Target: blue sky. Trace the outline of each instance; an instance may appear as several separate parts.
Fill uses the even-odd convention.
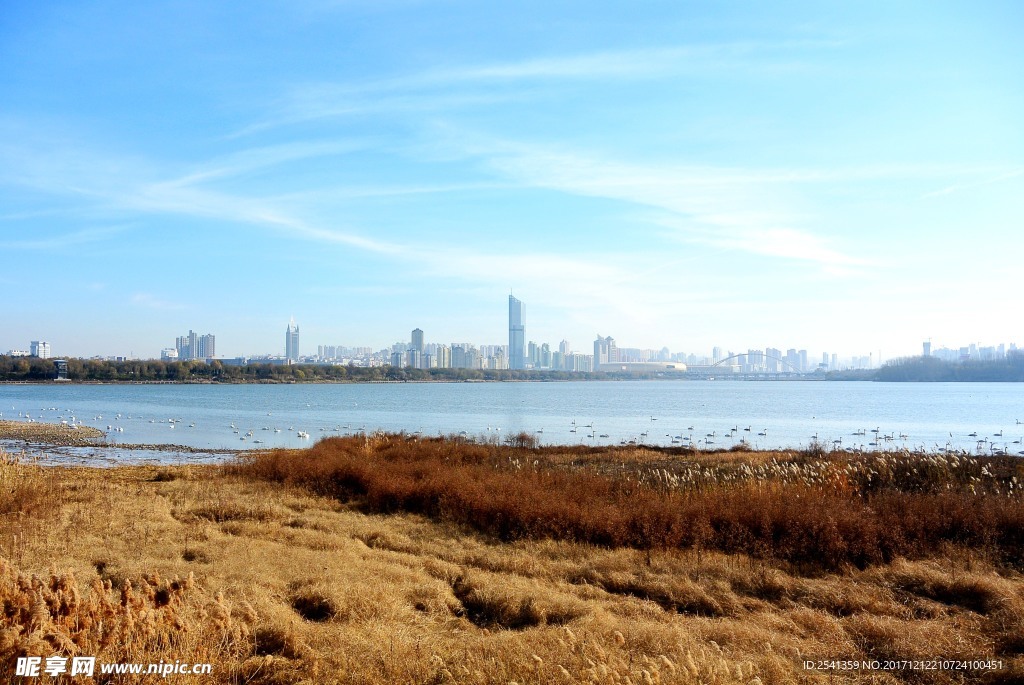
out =
[[[852,354],[914,355],[927,337],[936,345],[1024,343],[1020,301],[1024,229],[1024,5],[1016,3],[453,2],[11,2],[0,15],[0,282],[4,297],[0,352],[46,338],[60,355],[129,354],[152,357],[190,329],[215,333],[220,356],[280,353],[289,316],[300,324],[304,354],[321,344],[386,346],[420,326],[430,342],[507,343],[507,296],[510,289],[526,304],[526,339],[588,351],[596,334],[613,335],[620,345],[701,353],[772,346]]]

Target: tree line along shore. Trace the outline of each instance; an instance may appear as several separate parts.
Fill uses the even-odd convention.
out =
[[[417,369],[388,366],[360,367],[352,365],[251,363],[244,365],[225,364],[218,360],[175,361],[145,360],[117,361],[67,358],[67,380],[72,382],[265,383],[422,382],[618,380],[638,379],[689,378],[687,373],[640,372],[592,372],[580,373],[557,370],[457,369]],[[811,373],[797,377],[808,380],[907,382],[1024,382],[1024,353],[1015,350],[1001,360],[954,363],[926,357],[917,357],[893,360],[878,369]],[[0,382],[47,382],[57,378],[57,369],[52,359],[0,356]],[[729,378],[730,372],[724,368],[717,378]]]

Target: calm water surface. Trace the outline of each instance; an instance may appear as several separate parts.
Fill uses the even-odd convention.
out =
[[[954,383],[949,384],[797,381],[773,382],[711,381],[627,381],[621,382],[505,383],[435,383],[302,385],[0,385],[0,418],[53,422],[74,421],[107,431],[110,443],[177,444],[199,449],[244,449],[307,445],[321,437],[379,430],[503,437],[525,430],[547,444],[617,444],[630,440],[657,445],[690,444],[722,448],[745,441],[757,448],[802,447],[815,440],[837,447],[871,449],[955,449],[973,452],[1001,449],[1013,454],[1024,452],[1024,384]]]

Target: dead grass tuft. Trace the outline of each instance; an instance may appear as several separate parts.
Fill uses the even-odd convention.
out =
[[[951,606],[960,607],[984,615],[992,614],[1013,600],[1012,588],[993,574],[984,575],[974,572],[949,573],[942,570],[934,564],[901,560],[887,570],[886,574],[895,589]]]

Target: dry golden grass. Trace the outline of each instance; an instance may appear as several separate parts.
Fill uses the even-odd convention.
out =
[[[407,513],[366,514],[358,502],[345,502],[214,466],[45,469],[4,458],[0,464],[0,679],[11,676],[17,655],[94,655],[106,662],[212,662],[213,676],[176,678],[189,683],[640,683],[1018,682],[1024,669],[1024,578],[1015,571],[958,547],[933,557],[838,571],[808,570],[778,562],[710,551],[610,548],[554,539],[521,539],[505,543],[460,526]],[[812,673],[801,666],[804,659],[958,658],[1001,658],[1004,668],[993,673],[938,671]],[[160,677],[125,676],[108,682],[161,682]]]

